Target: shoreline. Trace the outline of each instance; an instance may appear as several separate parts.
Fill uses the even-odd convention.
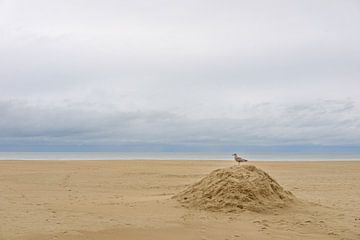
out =
[[[42,161],[46,162],[47,161],[51,162],[56,161],[79,161],[84,162],[88,161],[90,162],[97,161],[101,162],[110,161],[135,161],[133,162],[139,161],[143,162],[150,161],[182,161],[186,162],[193,161],[204,162],[208,161],[217,162],[235,162],[234,160],[226,159],[222,160],[216,159],[200,159],[202,160],[196,159],[0,159],[0,162],[15,161]],[[313,159],[309,159],[305,160],[250,160],[246,163],[243,164],[251,164],[252,162],[259,163],[268,163],[272,162],[281,163],[302,162],[306,163],[307,162],[323,162],[321,163],[328,162],[360,162],[360,159],[355,159],[351,160],[345,159],[346,160],[338,159],[331,160],[327,159],[321,160],[317,159],[311,160]]]
[[[232,154],[228,152],[151,152],[0,152],[0,160],[219,160],[224,161],[229,160],[233,160]],[[291,153],[287,152],[240,152],[242,157],[251,161],[347,161],[360,160],[360,152],[332,153],[331,152],[325,153],[299,153],[295,152]]]

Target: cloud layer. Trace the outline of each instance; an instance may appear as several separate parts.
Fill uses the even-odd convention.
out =
[[[360,51],[360,32],[357,27],[360,20],[360,5],[358,1],[257,1],[150,1],[67,1],[62,2],[1,0],[0,7],[0,143],[5,151],[11,146],[19,149],[42,145],[45,150],[54,146],[95,146],[113,146],[125,151],[129,145],[148,150],[170,145],[176,150],[189,145],[209,150],[229,146],[295,146],[299,145],[360,146]]]
[[[106,109],[91,103],[67,103],[61,106],[40,106],[18,101],[7,101],[0,104],[2,115],[0,122],[0,143],[4,145],[9,144],[19,145],[66,146],[122,146],[139,146],[144,150],[151,150],[152,146],[171,145],[192,149],[197,146],[202,149],[221,149],[227,146],[258,146],[331,145],[343,145],[356,146],[360,145],[360,109],[352,101],[320,101],[309,104],[287,105],[280,106],[267,103],[250,106],[242,110],[242,114],[232,117],[195,118],[166,111],[137,111],[127,112],[110,108]]]

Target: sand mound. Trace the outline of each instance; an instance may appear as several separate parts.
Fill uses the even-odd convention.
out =
[[[246,210],[260,212],[268,211],[275,208],[280,208],[288,206],[297,200],[292,193],[283,189],[275,180],[262,170],[250,165],[245,165],[241,166],[235,166],[228,168],[215,170],[198,182],[190,186],[182,192],[173,197],[185,206],[200,209],[215,211],[237,212]]]

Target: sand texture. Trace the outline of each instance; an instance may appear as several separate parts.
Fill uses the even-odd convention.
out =
[[[0,240],[126,240],[173,239],[177,240],[288,239],[360,239],[360,161],[336,162],[254,162],[245,163],[256,167],[239,167],[232,161],[0,161]],[[179,202],[177,198],[185,194],[195,207],[188,206],[189,202]],[[215,202],[208,199],[209,193]],[[208,206],[216,209],[209,211]]]
[[[262,170],[252,165],[240,165],[227,168],[218,169],[213,171],[198,182],[190,186],[184,191],[173,197],[187,207],[198,209],[214,211],[237,212],[242,212],[246,210],[257,212],[271,212],[275,208],[284,208],[296,203],[296,199],[292,193],[283,189],[275,180]]]

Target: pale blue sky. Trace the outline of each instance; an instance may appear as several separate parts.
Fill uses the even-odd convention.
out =
[[[339,146],[360,148],[360,1],[305,0],[293,1],[142,1],[79,1],[37,1],[0,0],[0,150],[87,150],[92,149],[129,150],[133,149],[152,150],[197,150],[228,149],[234,146],[322,146]]]

